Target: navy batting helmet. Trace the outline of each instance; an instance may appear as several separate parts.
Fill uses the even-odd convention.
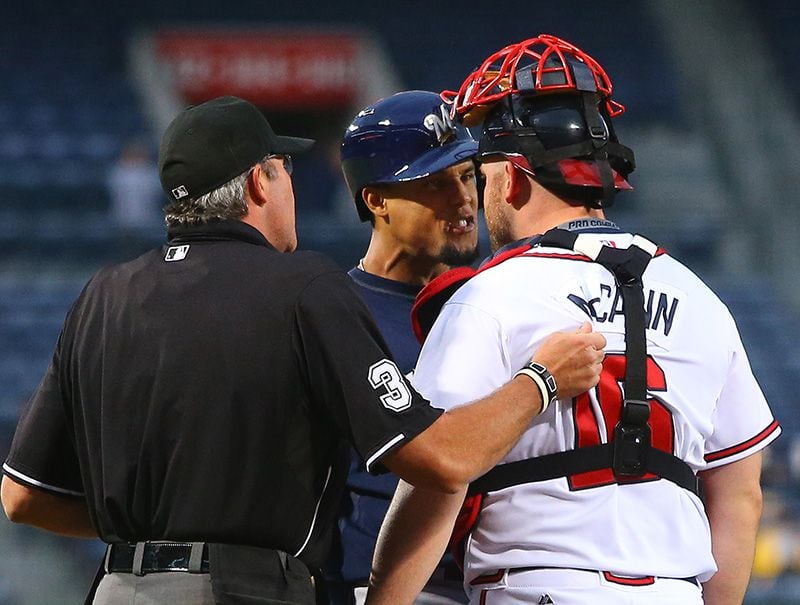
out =
[[[476,156],[478,145],[464,126],[453,122],[439,95],[426,91],[406,91],[383,99],[359,112],[346,130],[341,147],[341,158],[344,175],[362,221],[369,220],[371,214],[363,200],[362,191],[365,186],[416,180]]]

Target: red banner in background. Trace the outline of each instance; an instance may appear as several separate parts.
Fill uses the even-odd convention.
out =
[[[253,31],[183,29],[157,32],[154,36],[158,57],[169,65],[183,96],[193,104],[221,95],[235,95],[267,108],[305,108],[322,105],[330,108],[351,106],[356,96],[358,79],[356,62],[360,42],[358,36],[353,34],[284,29]]]

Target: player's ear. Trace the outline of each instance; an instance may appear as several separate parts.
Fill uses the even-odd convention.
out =
[[[531,194],[531,183],[529,178],[523,171],[518,169],[510,162],[505,162],[506,185],[505,196],[505,201],[517,209],[525,205]]]
[[[365,204],[372,214],[377,217],[381,217],[386,215],[388,211],[387,206],[386,199],[382,191],[376,188],[370,187],[365,187],[362,191],[362,198]]]

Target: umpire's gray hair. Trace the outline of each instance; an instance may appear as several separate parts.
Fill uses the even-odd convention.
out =
[[[167,226],[194,225],[203,223],[216,219],[239,219],[246,215],[248,210],[245,198],[245,183],[252,169],[251,168],[212,191],[197,198],[185,198],[168,204],[164,209]],[[276,169],[264,159],[259,162],[270,181],[278,175]]]

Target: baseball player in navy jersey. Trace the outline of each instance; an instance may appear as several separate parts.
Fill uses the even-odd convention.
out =
[[[440,276],[422,292],[415,306],[415,330],[426,337],[414,376],[415,387],[447,408],[493,391],[518,370],[527,351],[552,329],[566,329],[588,319],[609,341],[600,382],[588,395],[552,400],[499,465],[461,494],[442,496],[400,483],[379,539],[368,603],[410,603],[443,551],[458,517],[451,545],[462,552],[466,587],[473,605],[542,604],[741,604],[748,584],[761,505],[761,451],[781,432],[753,375],[734,322],[727,308],[696,275],[648,239],[625,232],[603,216],[617,191],[630,188],[626,177],[634,169],[633,152],[619,143],[611,121],[625,109],[611,97],[612,85],[603,68],[586,53],[557,37],[541,35],[492,54],[454,93],[443,93],[462,124],[482,126],[478,157],[485,180],[485,210],[494,256],[476,271],[461,269]],[[546,393],[553,382],[535,363],[524,372]]]
[[[411,310],[416,295],[433,277],[449,266],[468,264],[477,258],[478,235],[476,217],[478,203],[474,157],[478,146],[465,127],[453,124],[448,109],[436,93],[425,91],[406,91],[384,98],[359,112],[345,132],[341,150],[343,171],[360,218],[373,224],[370,244],[362,260],[349,272],[376,321],[402,373],[412,374],[421,347],[411,327]],[[378,476],[368,473],[361,458],[354,452],[340,522],[340,544],[331,561],[331,597],[334,603],[349,603],[365,594],[377,535],[398,480],[393,474]],[[442,563],[417,603],[465,603],[460,572],[452,560]]]

